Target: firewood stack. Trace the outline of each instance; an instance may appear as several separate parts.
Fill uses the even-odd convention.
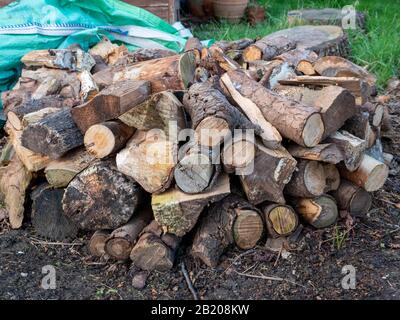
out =
[[[184,53],[177,55],[165,50],[142,49],[132,52],[105,39],[85,53],[78,45],[65,49],[32,51],[22,58],[24,69],[14,89],[3,94],[8,142],[1,155],[1,190],[12,228],[21,228],[24,216],[24,205],[29,196],[32,202],[31,221],[38,235],[55,240],[75,238],[80,230],[92,233],[88,247],[91,254],[118,260],[132,260],[135,265],[145,270],[167,270],[172,267],[179,246],[189,244],[191,253],[213,268],[230,245],[248,250],[267,238],[287,238],[303,224],[322,229],[336,223],[340,212],[356,217],[365,216],[371,205],[370,193],[382,187],[388,175],[388,166],[384,161],[380,140],[380,129],[385,113],[383,106],[371,103],[368,98],[375,93],[375,78],[362,68],[339,56],[322,56],[323,48],[317,52],[297,47],[297,43],[280,36],[273,41],[245,39],[233,42],[221,41],[205,49],[197,39],[189,39]]]

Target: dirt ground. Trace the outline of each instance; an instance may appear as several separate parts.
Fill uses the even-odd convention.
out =
[[[393,96],[388,104],[392,113],[394,131],[384,140],[385,150],[395,156],[391,167],[390,176],[383,189],[374,194],[373,207],[366,218],[355,220],[351,226],[346,219],[340,221],[333,227],[319,231],[305,227],[289,256],[273,252],[263,247],[263,242],[255,249],[245,252],[234,249],[227,252],[218,268],[213,270],[192,259],[185,248],[180,252],[175,268],[171,272],[150,274],[144,290],[133,289],[132,278],[138,272],[127,263],[116,263],[99,261],[89,256],[86,245],[88,238],[86,234],[71,243],[63,244],[47,242],[36,235],[27,221],[22,230],[10,230],[4,222],[0,229],[0,299],[193,299],[180,269],[180,262],[184,262],[201,299],[400,299],[400,176],[400,108],[399,97]],[[42,289],[41,282],[43,277],[42,268],[47,265],[55,266],[56,273],[56,289]],[[341,282],[343,277],[342,268],[349,265],[355,267],[356,277],[355,289],[343,289]]]

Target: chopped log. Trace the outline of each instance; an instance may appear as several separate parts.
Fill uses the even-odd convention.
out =
[[[339,168],[341,176],[346,179],[365,189],[366,191],[371,192],[376,191],[381,188],[384,184],[388,176],[389,170],[387,166],[383,163],[367,155],[364,155],[361,162],[359,167],[355,171],[351,172],[344,167],[340,166]]]
[[[230,193],[229,178],[227,175],[220,175],[215,185],[208,191],[198,194],[188,195],[177,189],[171,189],[161,194],[155,195],[152,196],[152,206],[154,214],[156,220],[167,232],[172,233],[178,236],[183,236],[193,228],[204,208],[210,203],[215,202],[220,200]]]
[[[73,178],[79,173],[85,169],[95,161],[95,158],[91,155],[83,148],[79,148],[68,153],[64,156],[58,159],[51,161],[45,168],[45,175],[48,183],[55,188],[61,188],[66,187]]]
[[[373,127],[378,128],[380,127],[383,121],[384,113],[384,106],[380,104],[374,104],[370,102],[366,102],[365,104],[361,106],[361,108],[364,112],[368,112],[370,116],[370,123]]]
[[[22,146],[21,138],[23,133],[24,132],[14,129],[12,125],[7,121],[4,128],[7,133],[9,137],[9,140],[12,144],[15,152],[20,160],[24,165],[29,172],[36,172],[41,170],[46,167],[51,160],[48,156],[45,156],[34,152]]]
[[[284,136],[292,140],[301,145],[311,147],[317,145],[320,141],[324,132],[324,126],[322,118],[317,109],[286,98],[281,96],[276,93],[269,90],[253,80],[236,71],[229,71],[228,75],[234,87],[240,95],[252,101],[261,111],[265,119],[269,122]]]
[[[348,90],[337,86],[331,86],[325,87],[320,90],[312,90],[306,87],[290,86],[278,86],[273,89],[280,94],[309,106],[312,106],[320,111],[325,127],[323,138],[324,139],[342,127],[348,119],[355,115],[359,109],[356,105],[354,97]]]
[[[321,87],[332,86],[339,86],[344,88],[348,90],[355,96],[357,105],[361,105],[365,103],[370,95],[370,89],[367,83],[359,78],[351,77],[336,77],[314,76],[299,76],[289,79],[279,80],[279,83],[284,85],[317,86]]]
[[[268,83],[268,82],[266,78],[269,78],[274,70],[276,68],[282,64],[282,61],[278,60],[267,61],[261,60],[255,60],[248,63],[248,73],[252,79],[259,82],[264,78],[265,81],[262,83],[265,87]]]
[[[197,142],[204,146],[209,147],[215,146],[219,144],[227,137],[231,136],[233,129],[239,128],[244,129],[258,129],[255,125],[250,122],[239,110],[232,106],[221,92],[214,88],[212,84],[208,83],[196,83],[190,87],[188,91],[184,96],[183,103],[185,108],[190,115],[192,122],[192,128],[196,131],[197,137]]]
[[[119,116],[119,120],[130,126],[134,127],[140,130],[148,130],[156,128],[164,130],[168,135],[169,133],[171,124],[177,126],[177,132],[179,133],[182,129],[186,128],[186,122],[182,103],[178,100],[172,92],[164,91],[153,95],[147,100],[134,108]]]
[[[271,60],[277,56],[281,55],[283,53],[296,48],[296,43],[288,38],[289,37],[282,36],[271,38],[267,36],[252,44],[245,49],[243,53],[244,60],[247,62],[257,60]]]
[[[106,252],[105,251],[105,245],[108,238],[110,234],[109,231],[105,230],[96,230],[89,241],[88,247],[90,254],[97,257],[101,257],[105,256]]]
[[[37,122],[28,125],[24,130],[21,137],[21,141],[23,146],[35,152],[48,156],[53,159],[56,159],[62,156],[69,151],[83,144],[83,136],[79,129],[76,125],[72,118],[70,110],[62,110],[51,115]]]
[[[0,168],[8,165],[13,157],[14,157],[16,153],[10,139],[8,139],[5,145],[1,147],[0,162]]]
[[[238,90],[234,86],[228,73],[225,73],[221,78],[222,82],[228,91],[231,97],[237,104],[245,115],[255,124],[259,126],[261,129],[260,137],[262,138],[264,144],[268,147],[274,149],[278,148],[281,144],[282,138],[280,134],[276,128],[270,123],[265,119],[261,111],[257,105],[252,101],[246,97],[242,96]]]
[[[299,159],[297,166],[297,171],[294,172],[292,177],[288,184],[286,185],[285,192],[289,195],[296,197],[312,197],[319,196],[323,194],[326,186],[326,178],[323,164],[319,163],[321,162]]]
[[[132,61],[133,62],[139,62],[158,59],[164,58],[177,55],[174,51],[165,49],[149,48],[140,48],[132,52],[129,52],[129,57]]]
[[[187,88],[193,82],[195,67],[195,58],[193,52],[187,52],[181,55],[175,55],[163,58],[135,63],[130,65],[114,66],[110,67],[95,74],[94,78],[99,87],[102,88],[106,87],[116,82],[124,80],[143,80],[151,82],[152,93],[155,93],[167,90],[182,90]]]
[[[254,142],[247,139],[235,139],[238,141],[233,141],[230,143],[224,145],[223,153],[222,151],[221,156],[221,161],[223,165],[225,172],[230,173],[239,173],[245,170],[253,162],[255,158],[256,148]]]
[[[336,202],[332,196],[326,195],[322,195],[315,198],[306,198],[298,199],[295,207],[296,211],[300,214],[305,221],[316,228],[324,228],[329,226],[336,222],[338,215],[338,210]]]
[[[315,146],[311,148],[307,148],[297,145],[293,144],[289,145],[287,149],[290,154],[295,158],[299,158],[303,159],[319,161],[333,164],[337,164],[345,159],[343,151],[336,145],[332,143],[328,143],[324,144],[320,144]]]
[[[376,138],[376,133],[372,129],[370,123],[370,116],[368,112],[360,111],[355,115],[346,121],[346,122],[342,129],[348,132],[361,139],[366,141],[368,149],[374,145]]]
[[[44,66],[49,68],[66,69],[72,71],[81,71],[85,70],[90,71],[95,64],[93,57],[89,54],[78,48],[73,49],[61,49],[39,50],[30,51],[21,58],[21,62],[30,67],[42,67]]]
[[[78,79],[80,80],[81,84],[80,97],[82,102],[85,102],[91,100],[99,91],[99,89],[92,76],[90,72],[86,70],[83,71],[79,73],[78,74]]]
[[[29,113],[23,116],[21,123],[22,127],[24,128],[28,126],[29,124],[37,122],[45,118],[54,113],[58,112],[62,110],[67,110],[70,108],[59,108],[47,107],[49,108],[44,108],[40,110],[35,112]]]
[[[346,167],[349,171],[353,171],[357,169],[361,162],[363,154],[367,147],[366,141],[359,138],[355,136],[344,130],[336,132],[327,138],[326,142],[334,143],[343,151],[344,157],[344,163]]]
[[[102,40],[95,45],[89,50],[89,54],[93,57],[99,56],[100,57],[106,62],[108,63],[108,59],[110,55],[112,55],[116,51],[119,46],[117,44],[113,44],[107,37],[103,37]]]
[[[93,99],[82,105],[72,109],[72,117],[83,134],[88,130],[90,126],[109,120],[114,119],[118,117],[136,106],[146,100],[150,93],[150,82],[146,81],[140,81],[129,80],[125,81],[117,82],[104,89],[97,95]]]
[[[212,205],[199,223],[199,227],[194,238],[191,251],[192,255],[202,260],[202,262],[211,267],[216,267],[220,257],[229,245],[236,243],[240,249],[249,249],[255,246],[260,239],[263,233],[263,222],[261,218],[259,210],[245,201],[237,195],[232,194],[225,198],[221,201]]]
[[[176,139],[170,139],[165,135],[163,131],[154,129],[150,131],[137,131],[128,143],[127,147],[119,152],[116,157],[117,168],[121,172],[131,177],[145,189],[148,193],[160,193],[165,191],[171,184],[173,177],[173,171],[177,161],[177,150],[178,148]]]
[[[324,171],[326,179],[326,186],[323,193],[327,193],[338,189],[341,182],[340,174],[338,169],[337,168],[334,164],[324,164]]]
[[[107,157],[109,155],[118,151],[123,147],[124,147],[129,139],[133,134],[135,130],[134,128],[130,127],[119,121],[108,121],[100,124],[96,124],[91,126],[86,132],[84,136],[84,144],[88,153],[99,159]]]
[[[214,46],[211,46],[209,50],[211,55],[211,58],[217,63],[218,63],[221,68],[226,71],[233,70],[237,70],[241,68],[241,66],[235,61],[226,55],[225,54],[221,49]]]
[[[303,73],[307,75],[312,75],[316,73],[313,67],[313,63],[318,60],[318,55],[313,51],[301,49],[295,49],[286,52],[274,58],[288,63],[292,67],[296,70]]]
[[[383,156],[384,162],[390,169],[390,166],[394,158],[394,155],[389,153],[383,152]]]
[[[145,227],[149,224],[152,219],[152,214],[151,210],[143,209],[132,217],[128,223],[116,229],[112,232],[110,236],[107,240],[105,246],[105,252],[111,257],[117,260],[121,260],[123,261],[129,259],[130,254],[135,243],[139,235]]]
[[[141,197],[141,189],[135,181],[119,172],[111,161],[95,163],[80,173],[69,183],[62,200],[64,213],[68,217],[82,230],[115,229],[128,222],[131,217],[135,213]]]
[[[243,50],[255,42],[255,40],[254,39],[242,38],[244,39],[240,39],[232,41],[221,40],[214,43],[213,46],[220,48],[225,53],[232,50]]]
[[[369,210],[372,204],[372,198],[370,194],[362,188],[356,185],[351,182],[343,179],[338,189],[334,192],[332,194],[336,200],[338,205],[338,209],[346,211],[352,215],[357,217],[361,216],[365,216]]]
[[[258,143],[256,145],[254,160],[246,167],[237,171],[239,175],[242,187],[250,203],[256,205],[266,201],[281,203],[285,203],[283,192],[284,187],[289,181],[296,167],[296,162],[292,156],[284,149],[274,150],[266,148]]]
[[[187,40],[185,45],[184,52],[192,51],[195,57],[196,65],[200,65],[201,61],[201,52],[203,48],[203,46],[198,38],[194,37],[192,37]]]
[[[264,205],[263,210],[264,220],[268,231],[268,235],[274,238],[277,238],[287,236],[293,233],[296,229],[298,225],[298,217],[296,213],[293,208],[287,205],[277,204]]]
[[[61,241],[67,239],[72,239],[76,237],[78,230],[77,228],[68,217],[64,215],[61,201],[64,193],[64,189],[53,189],[49,184],[42,184],[34,190],[31,196],[32,202],[33,200],[31,218],[32,224],[37,234],[44,237],[52,240]]]
[[[24,216],[24,207],[26,190],[31,182],[32,174],[27,170],[16,154],[14,156],[6,167],[0,168],[0,191],[5,208],[7,210],[10,224],[13,229],[17,229],[21,227]]]
[[[384,106],[384,110],[382,122],[381,127],[382,132],[386,132],[389,133],[393,132],[392,117],[387,106]]]
[[[61,86],[61,82],[59,79],[48,77],[41,83],[39,85],[36,90],[32,93],[32,99],[37,100],[50,95],[55,94],[60,90]]]

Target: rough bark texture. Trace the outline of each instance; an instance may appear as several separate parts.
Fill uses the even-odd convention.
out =
[[[318,55],[313,51],[301,49],[295,49],[286,52],[274,58],[280,60],[281,60],[288,63],[289,65],[297,70],[298,70],[299,65],[302,61],[303,65],[307,63],[311,65],[318,59]]]
[[[326,185],[323,193],[327,193],[338,189],[341,182],[340,174],[338,169],[337,168],[334,164],[323,164],[326,181]]]
[[[343,151],[336,145],[332,143],[328,143],[324,144],[319,144],[314,147],[310,148],[306,148],[295,144],[289,145],[287,149],[290,154],[294,157],[303,159],[319,161],[333,164],[337,164],[345,159]]]
[[[298,217],[293,208],[287,205],[275,204],[271,204],[264,206],[263,211],[264,216],[264,220],[266,224],[269,236],[276,238],[289,235],[295,231],[298,225]]]
[[[333,197],[326,195],[322,195],[315,198],[308,198],[298,199],[295,208],[297,212],[301,215],[304,220],[316,228],[324,228],[329,226],[336,222],[338,215],[338,210],[337,205]]]

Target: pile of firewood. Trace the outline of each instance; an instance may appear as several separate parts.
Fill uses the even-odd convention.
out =
[[[21,59],[24,67],[17,85],[2,96],[7,122],[5,128],[8,138],[1,155],[0,186],[12,228],[21,227],[25,215],[39,236],[59,240],[77,237],[79,230],[93,232],[88,248],[93,255],[131,261],[143,270],[167,270],[173,266],[177,247],[190,241],[191,253],[210,266],[216,266],[222,253],[232,244],[246,250],[267,239],[285,239],[298,230],[303,223],[321,229],[334,224],[342,213],[356,217],[365,215],[371,206],[370,193],[384,186],[391,156],[382,152],[380,133],[386,117],[384,106],[368,101],[375,92],[375,78],[364,69],[337,55],[343,55],[347,45],[345,36],[306,47],[284,35],[257,40],[221,41],[206,49],[196,38],[189,39],[184,53],[178,55],[166,50],[142,49],[132,52],[105,39],[85,53],[78,45],[64,49],[31,51]]]

